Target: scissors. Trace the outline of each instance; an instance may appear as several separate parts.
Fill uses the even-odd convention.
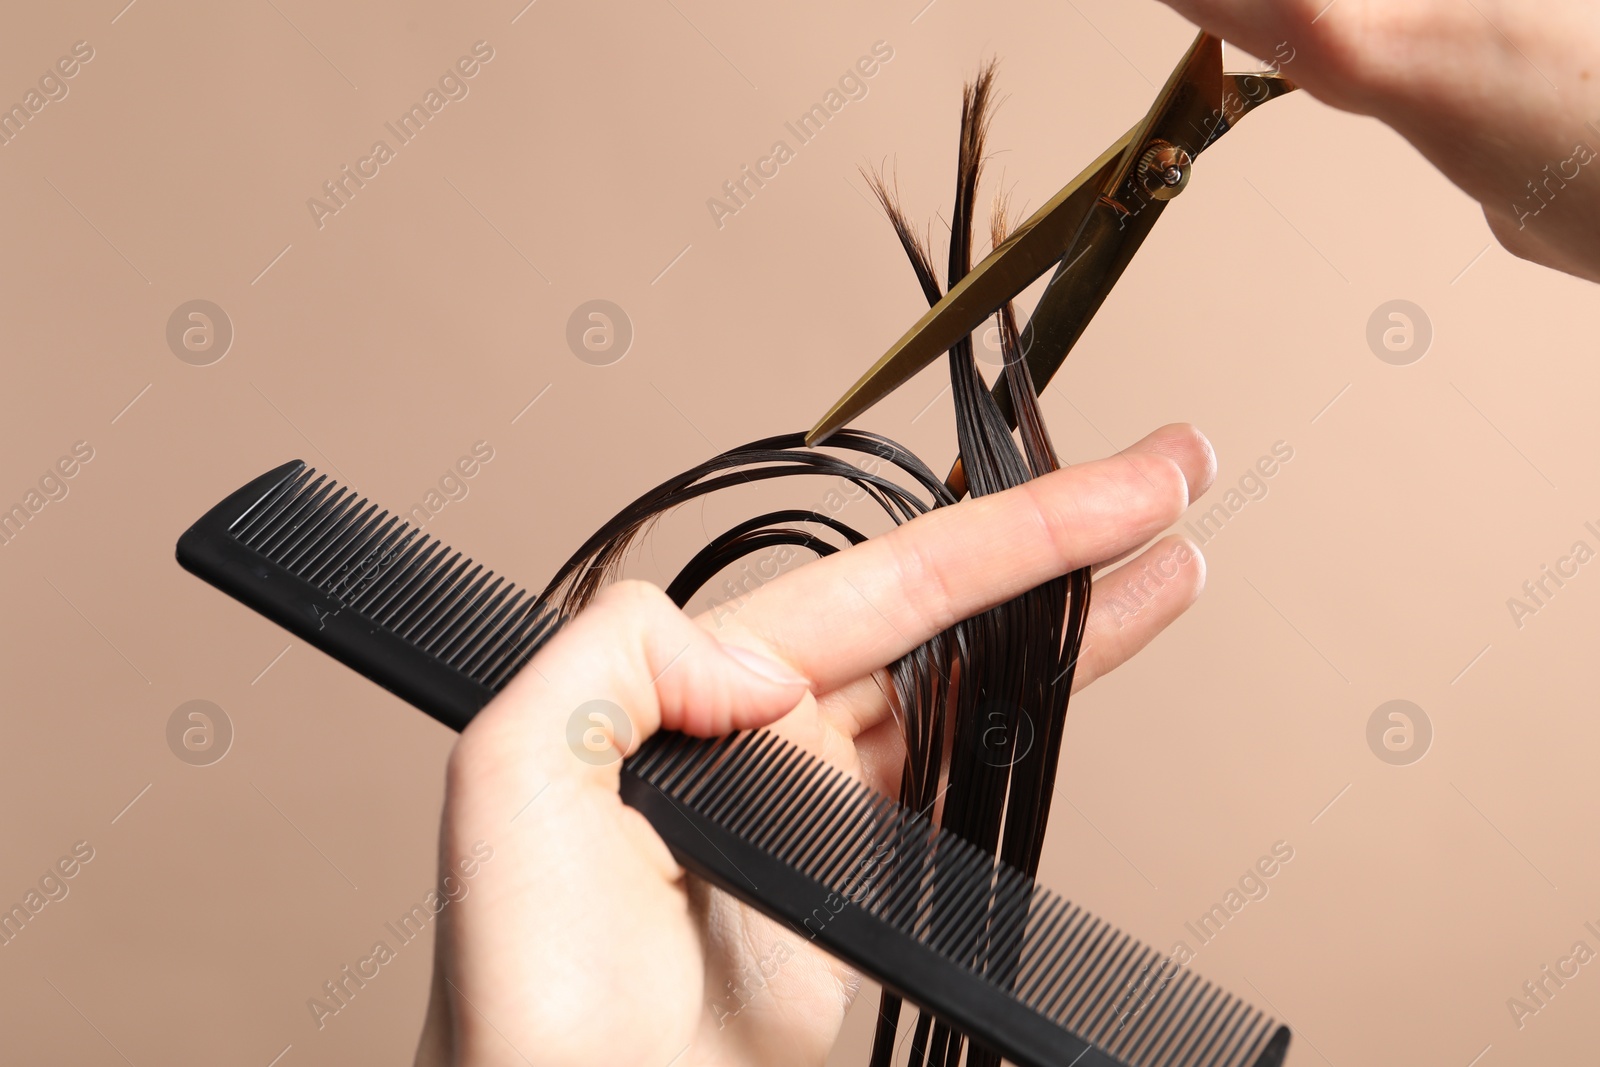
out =
[[[1056,269],[1020,336],[1020,348],[1037,389],[1042,392],[1111,290],[1169,202],[1187,187],[1194,160],[1257,106],[1297,88],[1277,68],[1250,73],[1224,73],[1221,38],[1201,32],[1171,74],[1148,113],[948,291],[829,410],[804,438],[807,445],[816,445],[874,405],[960,341],[1054,265]],[[991,393],[1012,427],[1016,419],[1003,381]],[[959,464],[951,471],[950,488],[961,496],[966,488]]]

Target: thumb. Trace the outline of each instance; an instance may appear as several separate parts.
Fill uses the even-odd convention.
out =
[[[740,634],[745,644],[724,643],[694,622],[657,587],[643,581],[622,581],[606,587],[585,610],[571,618],[464,732],[460,746],[473,750],[482,741],[494,749],[494,766],[522,777],[531,772],[542,774],[547,781],[575,780],[615,790],[622,758],[663,727],[705,737],[767,725],[792,709],[806,693],[807,679],[756,646],[756,639]]]

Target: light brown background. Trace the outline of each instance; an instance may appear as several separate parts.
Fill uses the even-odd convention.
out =
[[[96,859],[0,955],[0,1059],[29,1064],[408,1063],[424,1003],[429,947],[413,945],[319,1033],[304,1002],[429,888],[448,732],[178,569],[173,540],[204,509],[268,466],[302,455],[387,505],[410,506],[478,439],[497,454],[429,530],[533,585],[636,492],[728,445],[807,425],[922,307],[900,253],[855,170],[860,162],[894,161],[913,216],[948,215],[960,83],[991,53],[1004,61],[991,176],[1030,211],[1141,113],[1193,30],[1150,2],[751,5],[710,0],[425,4],[98,2],[15,7],[0,38],[0,100],[11,102],[79,39],[96,55],[0,158],[7,231],[0,272],[7,378],[0,406],[0,501],[17,501],[75,440],[91,441],[97,456],[0,556],[0,647],[5,648],[0,902],[13,903],[78,839]],[[1600,921],[1594,639],[1600,572],[1591,564],[1519,630],[1505,601],[1600,519],[1592,409],[1600,383],[1591,328],[1600,292],[1492,248],[1479,212],[1385,128],[1298,97],[1264,108],[1208,155],[1044,401],[1066,458],[1101,455],[1170,420],[1194,420],[1217,445],[1221,491],[1281,440],[1295,456],[1207,547],[1210,585],[1200,604],[1136,662],[1075,702],[1043,878],[1149,942],[1169,945],[1279,839],[1296,857],[1196,960],[1195,967],[1295,1025],[1294,1065],[1415,1062],[1455,1067],[1574,1062],[1594,1047],[1600,980],[1588,967],[1519,1032],[1504,1002]],[[320,230],[305,204],[480,38],[496,50],[469,90]],[[857,100],[721,230],[704,204],[880,38],[895,54]],[[950,405],[932,370],[864,420],[939,464],[951,456]],[[601,369],[575,359],[563,337],[571,310],[597,296],[625,307],[637,334],[625,359]],[[176,760],[163,738],[172,709],[196,697],[221,704],[237,730],[227,758],[203,769]],[[1380,363],[1364,340],[1371,311],[1395,297],[1421,304],[1437,331],[1430,353],[1407,368]],[[237,334],[225,359],[203,368],[178,361],[163,337],[173,308],[198,297],[223,306]],[[1394,768],[1367,748],[1367,717],[1395,697],[1425,708],[1436,737],[1420,763]],[[692,516],[635,570],[665,580],[694,544]],[[862,1062],[868,1012],[860,1011],[835,1062]]]

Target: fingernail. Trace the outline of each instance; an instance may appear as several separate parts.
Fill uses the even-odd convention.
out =
[[[722,648],[728,655],[747,669],[768,682],[789,686],[809,685],[809,681],[789,667],[761,654],[735,644],[723,644]]]

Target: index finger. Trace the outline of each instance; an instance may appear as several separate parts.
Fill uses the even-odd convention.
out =
[[[1131,452],[1049,473],[1007,491],[939,508],[885,534],[786,573],[754,592],[733,617],[724,615],[713,625],[705,614],[698,620],[726,641],[748,640],[768,649],[812,681],[815,693],[826,692],[881,668],[957,622],[1002,603],[1057,576],[1128,551],[1175,522],[1189,502],[1189,489],[1183,469],[1171,456],[1150,452]]]

